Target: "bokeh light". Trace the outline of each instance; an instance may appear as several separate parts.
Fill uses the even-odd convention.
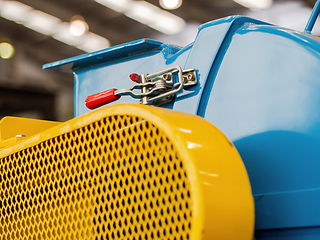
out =
[[[168,9],[172,9],[171,10],[179,8],[182,4],[182,0],[160,0],[159,2],[162,8]]]
[[[253,11],[256,11],[270,8],[273,4],[273,0],[232,0],[235,2],[243,6],[248,8]]]
[[[75,20],[70,23],[70,31],[72,35],[76,36],[80,36],[87,32],[88,30],[88,26],[86,22],[82,20],[78,20],[80,19],[76,20]]]
[[[0,42],[0,57],[4,59],[8,59],[12,57],[14,54],[14,47],[10,44],[6,42],[2,42],[1,44]]]

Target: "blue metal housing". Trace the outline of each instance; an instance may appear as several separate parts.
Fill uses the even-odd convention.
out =
[[[132,85],[128,76],[132,73],[152,73],[174,65],[179,65],[184,69],[194,68],[198,73],[199,85],[177,94],[174,103],[166,106],[175,110],[199,115],[211,122],[227,135],[237,148],[246,166],[250,179],[256,207],[256,239],[278,239],[302,240],[320,239],[320,116],[320,42],[318,38],[311,35],[282,28],[242,16],[234,16],[203,24],[200,28],[194,42],[183,48],[145,39],[49,64],[43,66],[57,70],[70,70],[74,71],[75,87],[75,117],[90,111],[84,105],[85,98],[89,95],[111,88],[127,88]],[[139,102],[131,97],[122,97],[121,102]]]

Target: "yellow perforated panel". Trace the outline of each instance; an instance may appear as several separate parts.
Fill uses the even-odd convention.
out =
[[[161,129],[149,122],[140,118],[129,116],[111,116],[73,131],[42,142],[34,146],[7,156],[1,159],[0,172],[0,239],[33,239],[76,239],[80,240],[97,239],[168,239],[185,240],[190,238],[192,213],[192,206],[190,184],[184,164],[175,146]]]

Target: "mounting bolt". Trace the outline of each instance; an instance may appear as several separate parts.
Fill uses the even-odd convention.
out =
[[[187,80],[189,81],[193,80],[194,76],[193,78],[193,74],[189,73],[187,76]]]
[[[23,138],[27,136],[20,134],[22,135],[17,135],[14,137],[19,138]]]
[[[166,81],[170,81],[171,79],[171,75],[166,73],[167,74],[165,74],[161,77]]]
[[[17,135],[15,136],[16,142],[23,140],[25,137],[26,139],[26,136],[21,134],[19,135]]]

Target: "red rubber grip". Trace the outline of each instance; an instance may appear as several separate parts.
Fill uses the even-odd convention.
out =
[[[129,74],[131,75],[129,76],[131,80],[137,83],[139,83],[140,79],[140,76],[138,74],[134,73],[131,73],[133,74]]]
[[[88,96],[85,101],[85,104],[87,108],[91,109],[95,109],[106,104],[113,102],[119,99],[121,97],[114,94],[118,89],[109,89],[109,90]]]

